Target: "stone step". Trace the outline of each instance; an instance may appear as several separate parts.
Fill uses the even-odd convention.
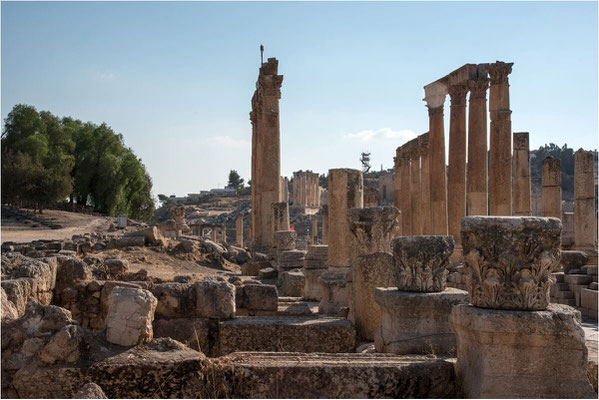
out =
[[[598,302],[598,291],[596,290],[588,289],[584,289],[581,291],[581,295],[580,306],[586,308],[593,310],[597,310],[598,306],[597,304]]]
[[[564,282],[564,273],[562,272],[557,272],[552,274],[556,279],[556,283],[560,283]]]
[[[228,392],[222,394],[228,398],[416,398],[458,398],[457,389],[453,367],[456,359],[448,358],[411,355],[401,356],[390,354],[373,354],[355,353],[351,354],[239,352],[220,358],[211,374],[215,387],[226,387]]]
[[[587,265],[586,267],[585,265],[586,272],[588,275],[597,276],[598,274],[598,266],[596,265]]]
[[[598,290],[599,286],[599,284],[597,282],[593,282],[589,285],[589,289],[596,290]]]
[[[553,297],[557,299],[575,299],[575,296],[573,292],[568,290],[563,290],[565,291],[559,291],[554,294]]]
[[[564,277],[564,282],[579,285],[589,284],[592,280],[591,276],[584,274],[566,274]]]
[[[217,351],[219,355],[225,355],[237,351],[296,351],[306,353],[320,352],[335,353],[353,352],[355,344],[355,330],[348,320],[341,318],[313,316],[309,317],[287,317],[270,316],[266,317],[243,317],[219,322],[219,330]]]
[[[571,306],[576,306],[576,299],[572,298],[567,298],[569,299],[556,299],[555,303],[563,304]]]

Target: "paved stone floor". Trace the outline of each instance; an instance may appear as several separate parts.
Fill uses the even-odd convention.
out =
[[[598,326],[597,322],[591,321],[583,321],[582,324],[583,328],[585,332],[585,337],[587,341],[594,341],[596,344],[599,339],[599,333]]]

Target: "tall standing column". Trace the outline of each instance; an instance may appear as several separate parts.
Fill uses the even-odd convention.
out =
[[[242,214],[241,212],[237,214],[236,219],[236,242],[237,246],[242,247],[243,247],[244,243],[243,238],[243,212]]]
[[[421,153],[421,206],[420,211],[422,215],[423,235],[428,235],[432,234],[431,210],[430,199],[430,171],[429,148],[429,134],[425,133],[419,137]]]
[[[479,72],[479,76],[477,80],[469,80],[468,84],[470,91],[468,121],[468,152],[467,175],[467,215],[488,215],[488,182],[487,178],[488,164],[487,139],[487,116],[486,93],[490,82],[486,76],[486,72]]]
[[[410,163],[411,187],[410,195],[411,199],[411,217],[412,235],[422,235],[422,215],[420,211],[421,207],[421,187],[420,164],[420,156],[417,148],[417,138],[414,147],[409,153]]]
[[[400,185],[399,201],[401,213],[402,231],[402,235],[409,236],[407,235],[412,235],[411,214],[410,203],[411,205],[410,192],[411,183],[410,174],[410,164],[403,148],[398,155],[398,162],[400,173],[399,175]]]
[[[429,144],[430,186],[432,233],[434,235],[447,235],[448,230],[447,219],[446,176],[445,149],[443,111],[443,106],[447,92],[446,88],[442,83],[435,82],[425,87],[425,100],[427,104],[429,116]]]
[[[592,152],[579,149],[575,154],[575,163],[574,186],[575,193],[574,210],[574,225],[575,247],[587,250],[593,249],[595,256],[597,251],[597,215],[595,207],[594,161]]]
[[[255,245],[259,247],[268,247],[272,245],[273,235],[273,218],[271,204],[280,201],[280,136],[279,113],[279,101],[281,94],[280,89],[282,84],[283,76],[278,74],[278,61],[274,58],[269,58],[266,63],[263,63],[260,69],[256,90],[252,99],[252,112],[250,116],[253,128],[252,149],[254,160],[251,179],[254,193],[252,200],[252,228]]]
[[[558,158],[546,157],[542,163],[542,217],[554,217],[561,220],[561,200],[562,196],[561,189],[561,160]]]
[[[364,188],[362,171],[350,169],[331,169],[329,172],[329,216],[328,259],[327,263],[330,269],[336,270],[349,268],[354,255],[354,251],[351,245],[352,242],[348,216],[351,208],[363,208],[363,192]]]
[[[513,132],[513,214],[516,216],[531,216],[531,188],[530,165],[529,140],[529,132]]]
[[[491,121],[490,126],[489,171],[489,215],[512,216],[512,192],[511,129],[511,114],[509,98],[509,89],[508,76],[511,72],[513,63],[497,62],[489,65],[489,72],[491,79],[491,83],[489,95],[489,105]]]
[[[463,84],[449,86],[449,93],[451,102],[450,115],[449,156],[447,192],[448,200],[448,234],[454,237],[454,241],[458,246],[461,242],[461,220],[466,214],[466,97],[468,90],[467,85]]]

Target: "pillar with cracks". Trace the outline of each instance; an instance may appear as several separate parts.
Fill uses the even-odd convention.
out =
[[[513,132],[513,214],[516,216],[531,216],[531,186],[530,165],[529,136],[529,132]]]
[[[449,87],[449,93],[451,102],[450,113],[449,156],[447,191],[448,202],[447,206],[448,210],[448,234],[454,237],[454,241],[458,246],[461,242],[460,232],[461,228],[461,220],[466,214],[466,96],[468,92],[468,88],[466,84],[457,84]]]
[[[261,66],[255,92],[252,101],[252,110],[250,117],[252,124],[252,209],[252,240],[257,247],[268,247],[272,245],[273,235],[273,218],[271,204],[280,201],[280,139],[279,108],[280,90],[284,76],[278,74],[278,61],[274,58],[270,58]]]
[[[427,104],[429,116],[429,143],[430,187],[432,235],[447,235],[448,226],[447,221],[446,175],[445,148],[443,115],[443,107],[447,93],[446,86],[440,82],[433,82],[425,87],[425,96],[424,100]]]
[[[486,73],[481,73],[479,69],[479,77],[468,81],[468,86],[470,90],[468,117],[468,152],[467,175],[467,215],[488,215],[488,175],[487,130],[487,114],[486,95],[489,83]]]
[[[561,160],[558,158],[548,157],[543,160],[542,165],[542,217],[553,217],[561,219],[561,201],[562,197],[561,186]]]
[[[491,121],[490,126],[489,169],[489,215],[512,216],[512,170],[511,152],[512,148],[511,139],[511,114],[509,96],[509,87],[508,76],[511,72],[513,63],[498,62],[489,65],[489,72],[491,80],[489,95],[489,105]]]

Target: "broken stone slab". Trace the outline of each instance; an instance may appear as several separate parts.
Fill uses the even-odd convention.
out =
[[[19,317],[18,312],[13,302],[9,300],[3,287],[1,290],[1,320],[11,320],[15,319]]]
[[[279,253],[277,263],[277,267],[278,271],[284,271],[298,268],[302,268],[306,254],[306,250],[287,250]]]
[[[116,278],[120,277],[129,270],[129,261],[118,258],[108,258],[104,260],[104,265],[106,266],[111,277]]]
[[[145,236],[123,236],[125,237],[115,238],[111,239],[108,244],[108,247],[111,248],[119,249],[127,247],[143,247],[145,244]]]
[[[80,347],[83,335],[82,330],[78,325],[71,324],[64,326],[61,330],[57,332],[43,349],[40,354],[40,360],[47,364],[53,364],[57,362],[76,363],[80,357]]]
[[[201,352],[208,356],[212,357],[216,356],[215,342],[218,335],[218,320],[207,318],[189,317],[183,318],[158,318],[153,321],[154,338],[169,337],[193,349]]]
[[[280,252],[288,250],[292,250],[296,248],[297,232],[292,230],[285,230],[281,231],[274,231],[274,247]]]
[[[395,261],[395,283],[400,290],[423,292],[440,292],[446,289],[446,281],[450,257],[454,248],[454,242],[452,236],[402,236],[393,239],[392,244]]]
[[[549,288],[554,283],[553,272],[558,272],[560,259],[560,244],[561,222],[558,218],[520,217],[469,216],[462,219],[462,229],[461,233],[466,273],[466,284],[468,289],[470,302],[477,307],[518,310],[544,310],[549,304]]]
[[[109,342],[124,346],[131,346],[151,340],[153,336],[152,323],[157,303],[156,298],[148,291],[144,289],[121,287],[115,287],[110,294],[109,299],[108,314],[106,318],[106,338]]]
[[[223,355],[238,351],[288,351],[341,353],[353,352],[355,344],[355,331],[350,322],[344,319],[323,317],[239,317],[233,320],[219,321],[218,354]]]
[[[145,244],[150,245],[154,244],[156,242],[161,242],[165,240],[157,226],[151,226],[140,230],[132,231],[128,231],[124,233],[124,237],[136,237],[143,236],[145,240]]]
[[[157,305],[155,313],[156,318],[177,318],[195,315],[196,304],[192,284],[187,283],[167,282],[166,283],[154,284],[150,290],[157,299]]]
[[[118,287],[122,287],[137,288],[141,289],[141,286],[135,283],[130,282],[116,281],[104,281],[102,286],[100,298],[100,306],[102,313],[102,317],[105,319],[108,313],[109,305],[109,298],[111,293],[114,288]]]
[[[260,272],[261,269],[269,268],[273,268],[270,262],[266,261],[259,261],[257,262],[249,262],[242,265],[241,266],[241,273],[242,275],[251,276],[258,276]]]
[[[305,277],[300,269],[295,269],[281,272],[278,276],[280,291],[282,296],[299,297],[303,297],[304,291],[305,281]]]
[[[226,398],[364,398],[454,398],[459,397],[453,369],[454,358],[433,358],[421,356],[400,356],[389,354],[348,354],[280,352],[273,353],[255,352],[250,353],[238,352],[221,358],[214,362],[213,372],[215,386],[227,389],[219,394]]]
[[[351,292],[349,297],[353,318],[358,334],[365,339],[370,341],[374,340],[375,333],[381,324],[381,310],[379,306],[375,301],[375,288],[380,287],[395,286],[394,261],[392,254],[385,252],[378,252],[356,257],[353,261],[351,271],[352,277]]]
[[[455,336],[449,324],[449,318],[453,306],[468,302],[468,295],[466,291],[453,288],[447,288],[442,292],[425,293],[401,291],[394,288],[379,288],[375,290],[374,298],[382,313],[381,325],[375,336],[375,344],[377,352],[401,354],[455,354],[456,343]]]
[[[277,277],[277,272],[274,268],[270,267],[265,268],[261,269],[260,268],[259,274],[260,278],[267,279],[272,279]]]
[[[464,304],[460,304],[453,307],[450,318],[450,323],[457,339],[457,358],[456,371],[458,378],[463,384],[463,395],[468,398],[545,398],[598,398],[587,378],[588,355],[584,332],[580,324],[580,313],[571,307],[558,304],[549,304],[546,310],[536,311],[503,310],[487,309]]]
[[[193,286],[195,291],[196,299],[196,305],[195,316],[211,318],[234,318],[236,309],[235,298],[235,286],[221,279],[215,277],[196,282]]]

